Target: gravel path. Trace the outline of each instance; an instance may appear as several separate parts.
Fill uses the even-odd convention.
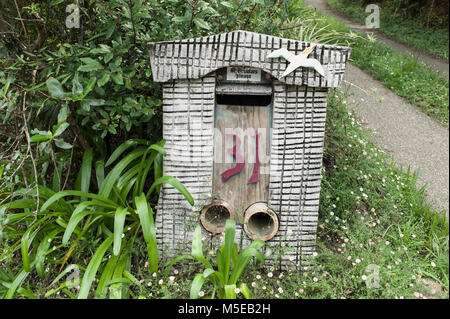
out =
[[[349,64],[345,74],[344,89],[348,89],[349,95],[349,108],[354,110],[357,116],[366,128],[374,132],[375,141],[382,150],[393,155],[397,165],[406,168],[410,166],[413,171],[418,171],[418,186],[427,185],[426,192],[427,199],[433,204],[436,209],[445,210],[448,218],[449,206],[449,131],[434,121],[414,106],[385,87],[369,75],[351,64]],[[319,10],[329,14],[323,7],[327,4],[327,0],[305,1]]]

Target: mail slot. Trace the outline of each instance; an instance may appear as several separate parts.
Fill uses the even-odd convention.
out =
[[[342,79],[351,48],[310,43],[244,31],[233,32],[192,39],[150,43],[150,57],[153,79],[163,83],[163,133],[167,154],[163,163],[164,175],[174,176],[186,186],[193,196],[197,206],[192,208],[178,191],[168,184],[162,187],[156,215],[157,236],[160,252],[172,256],[189,250],[193,231],[198,224],[203,226],[204,236],[212,247],[220,245],[226,219],[236,219],[236,242],[245,248],[255,239],[264,240],[270,246],[287,248],[279,260],[282,266],[302,267],[308,256],[314,252],[319,208],[320,187],[328,89],[338,87]],[[275,261],[273,257],[265,264],[269,265]]]
[[[217,70],[216,79],[216,91],[214,126],[215,130],[214,149],[213,186],[212,193],[231,204],[236,212],[242,214],[249,205],[256,202],[267,202],[269,197],[269,178],[268,174],[270,161],[270,140],[272,121],[273,97],[273,79],[269,74],[257,68],[245,67],[228,67]],[[250,235],[251,239],[259,236]]]

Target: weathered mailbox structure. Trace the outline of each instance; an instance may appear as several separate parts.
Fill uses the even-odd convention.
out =
[[[163,186],[156,216],[157,238],[160,250],[170,254],[188,249],[195,224],[202,223],[206,241],[215,246],[224,230],[225,220],[231,218],[237,221],[236,241],[245,247],[255,238],[264,240],[273,247],[288,247],[280,263],[301,266],[302,257],[314,251],[317,225],[328,88],[340,86],[351,48],[308,43],[244,31],[235,31],[229,33],[191,39],[150,43],[150,57],[154,81],[163,82],[163,134],[167,155],[163,164],[164,175],[174,176],[184,184],[195,199],[198,209],[192,208],[178,191],[169,185]]]

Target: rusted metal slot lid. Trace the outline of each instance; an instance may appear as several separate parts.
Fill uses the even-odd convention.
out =
[[[203,208],[200,216],[200,220],[204,228],[209,232],[215,234],[225,232],[226,219],[234,219],[234,212],[231,206],[226,202],[222,200],[214,200],[208,205]]]

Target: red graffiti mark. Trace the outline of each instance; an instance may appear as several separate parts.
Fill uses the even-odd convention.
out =
[[[259,147],[259,135],[260,137],[261,133],[259,133],[252,137],[256,138],[255,139],[256,148],[255,146],[255,161],[253,169],[252,175],[247,184],[247,185],[251,184],[256,183],[259,181],[259,157],[258,153]]]
[[[225,171],[221,174],[222,180],[222,182],[226,182],[229,178],[241,172],[245,165],[243,157],[239,154],[237,150],[240,148],[241,142],[238,136],[234,134],[227,134],[227,137],[233,137],[235,143],[233,147],[228,149],[227,152],[228,154],[232,154],[235,159],[236,159],[236,163],[235,167],[232,168]]]

